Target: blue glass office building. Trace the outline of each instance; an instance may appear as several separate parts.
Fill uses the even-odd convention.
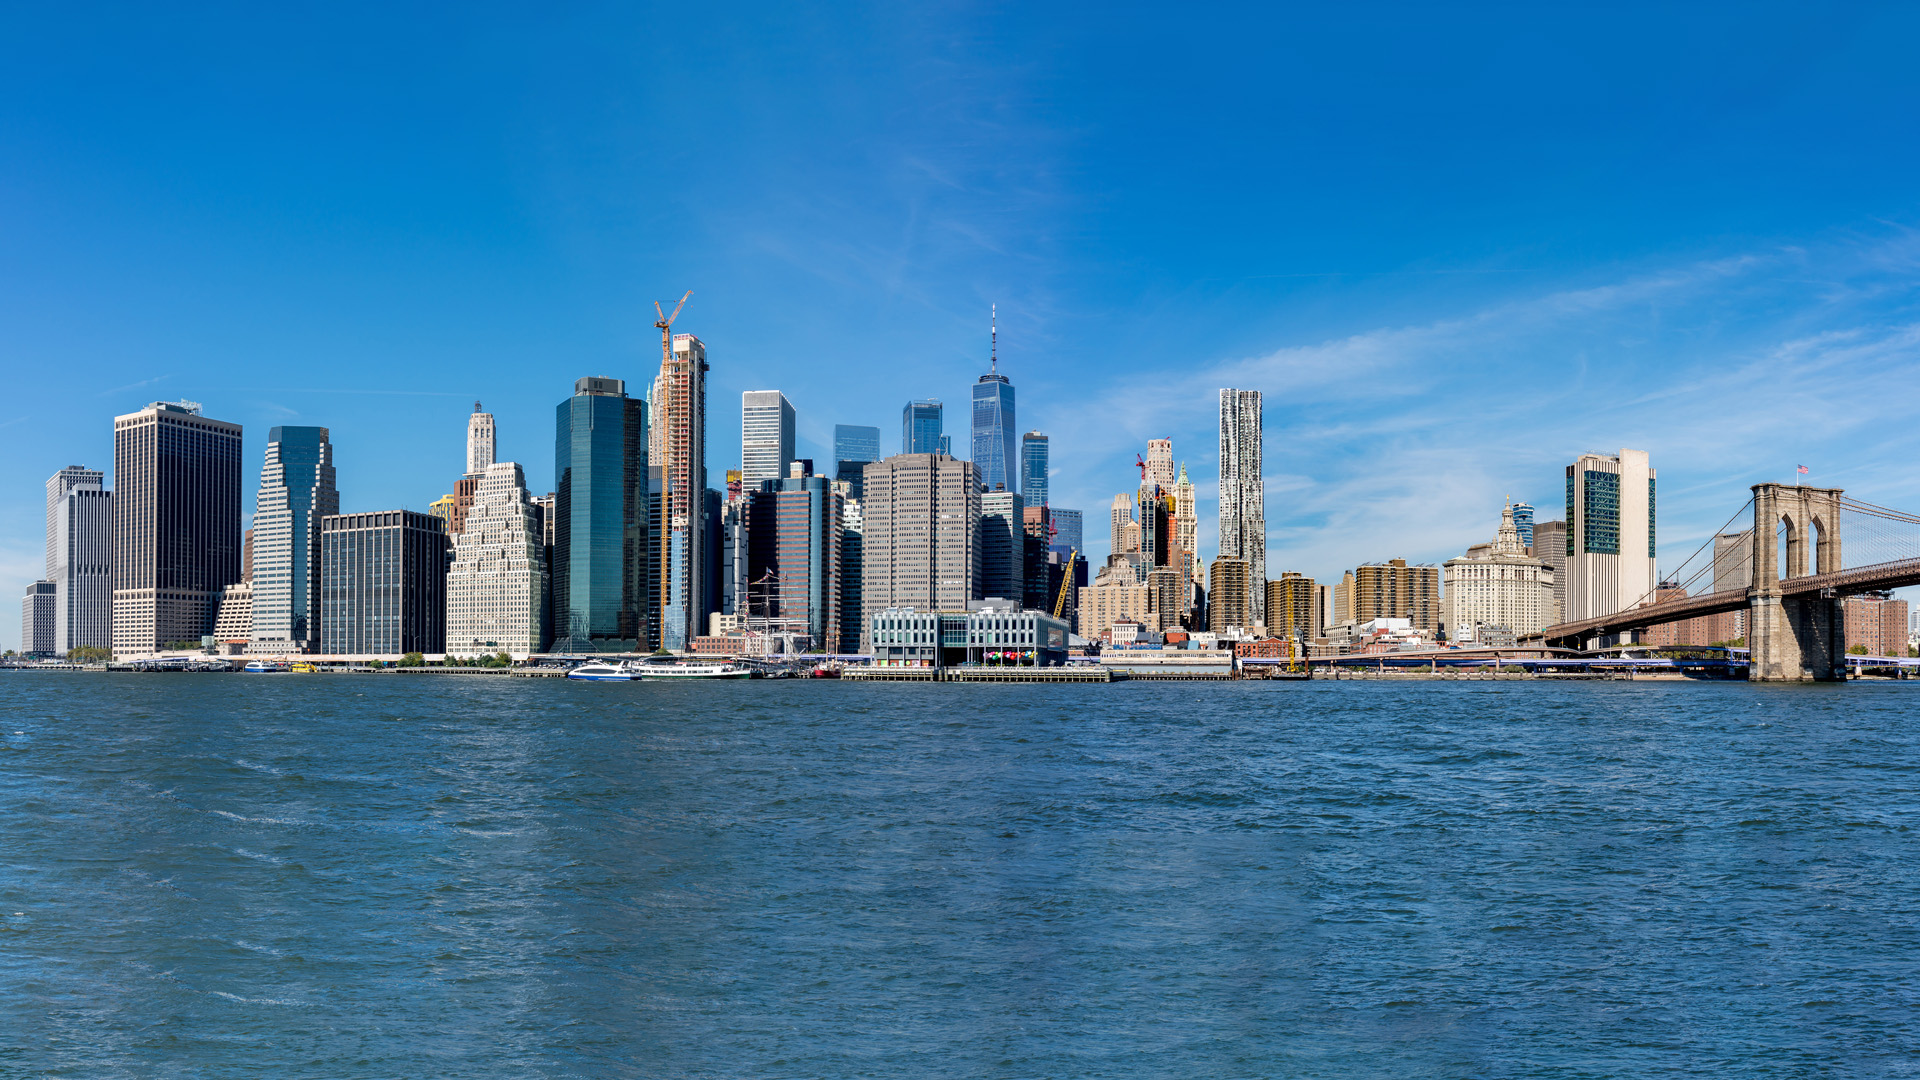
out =
[[[553,559],[551,579],[554,626],[553,653],[641,652],[650,647],[650,589],[647,418],[645,402],[626,396],[623,380],[591,377],[578,380],[574,395],[557,406]]]
[[[880,432],[879,427],[840,424],[836,424],[834,438],[834,456],[836,462],[872,462],[880,460]]]
[[[1018,462],[1015,430],[1015,395],[1010,380],[997,372],[997,361],[994,371],[980,377],[973,388],[972,403],[972,458],[978,478],[986,490],[1002,489],[1019,492]]]
[[[943,433],[943,403],[937,400],[909,401],[903,410],[903,453],[948,453],[948,446]]]
[[[1020,464],[1020,491],[1026,506],[1031,507],[1048,505],[1047,475],[1048,471],[1049,445],[1048,436],[1038,431],[1031,431],[1022,436]]]

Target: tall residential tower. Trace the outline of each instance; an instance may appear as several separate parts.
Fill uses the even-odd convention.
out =
[[[1220,427],[1219,556],[1244,561],[1250,593],[1244,606],[1252,623],[1264,625],[1266,558],[1262,469],[1262,394],[1258,391],[1220,389]],[[1237,607],[1237,598],[1219,597],[1217,589],[1210,602]],[[1238,576],[1229,575],[1226,581],[1237,588]]]

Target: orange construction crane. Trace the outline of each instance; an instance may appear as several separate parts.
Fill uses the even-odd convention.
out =
[[[670,364],[672,359],[670,327],[691,295],[690,289],[678,304],[671,315],[665,314],[659,302],[655,302],[656,312],[660,317],[653,325],[662,332],[663,364]]]

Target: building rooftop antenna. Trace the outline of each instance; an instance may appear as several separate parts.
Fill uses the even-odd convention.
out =
[[[990,346],[991,372],[997,375],[997,303],[990,306]]]

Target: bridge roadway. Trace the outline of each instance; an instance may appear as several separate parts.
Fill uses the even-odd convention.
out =
[[[1521,641],[1581,641],[1593,635],[1637,629],[1703,616],[1747,609],[1753,589],[1734,589],[1671,600],[1591,619],[1545,627],[1537,633],[1524,637]],[[1784,598],[1824,595],[1843,596],[1920,584],[1920,558],[1912,558],[1819,574],[1779,580],[1779,594]]]

